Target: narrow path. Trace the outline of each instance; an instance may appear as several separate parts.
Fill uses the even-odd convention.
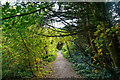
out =
[[[67,61],[66,60],[62,54],[61,53],[61,49],[57,54],[57,58],[53,63],[52,68],[53,66],[53,71],[50,75],[49,77],[52,78],[80,78],[80,75],[77,75],[73,69],[72,68],[72,63],[71,63]]]

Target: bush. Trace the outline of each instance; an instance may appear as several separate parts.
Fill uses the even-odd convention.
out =
[[[51,62],[55,60],[57,56],[57,55],[58,54],[55,53],[47,55],[46,59],[45,57],[44,60],[50,62]]]
[[[71,62],[73,63],[73,66],[72,66],[74,70],[75,70],[77,74],[80,74],[84,76],[82,77],[89,78],[100,78],[100,77],[104,78],[108,78],[112,75],[104,68],[102,70],[98,70],[94,68],[83,62],[82,58],[79,52],[75,52],[75,55],[71,55],[73,56],[70,58],[68,53],[66,49],[65,51],[63,48],[62,53],[64,56],[66,58]],[[91,65],[91,59],[85,57],[85,58]]]

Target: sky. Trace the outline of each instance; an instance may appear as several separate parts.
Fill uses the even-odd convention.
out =
[[[17,0],[0,0],[1,2],[1,4],[3,4],[7,2],[7,1],[11,2],[15,2]]]

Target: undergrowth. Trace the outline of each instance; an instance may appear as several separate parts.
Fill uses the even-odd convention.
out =
[[[102,70],[97,69],[90,66],[83,61],[81,56],[80,53],[81,52],[75,52],[73,56],[72,54],[72,57],[70,57],[67,50],[63,49],[62,48],[62,53],[64,56],[68,61],[73,63],[72,68],[73,66],[73,68],[76,72],[76,73],[81,75],[85,78],[90,78],[95,79],[93,78],[98,79],[100,78],[101,79],[109,78],[111,75],[105,68],[102,68]],[[85,58],[87,61],[88,62],[91,64],[92,64],[91,61],[92,60],[86,57]]]

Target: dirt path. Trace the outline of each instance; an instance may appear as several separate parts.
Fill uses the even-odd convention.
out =
[[[49,77],[52,78],[80,78],[80,75],[77,75],[73,69],[72,68],[72,63],[71,63],[67,61],[66,60],[61,53],[61,49],[57,54],[57,58],[53,63],[52,68],[53,66],[53,71],[50,75]]]

